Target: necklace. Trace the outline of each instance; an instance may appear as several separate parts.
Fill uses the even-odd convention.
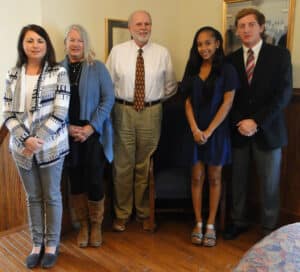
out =
[[[74,72],[75,74],[76,70],[80,70],[81,66],[81,62],[77,62],[79,63],[72,63],[71,65],[73,74]]]
[[[71,86],[78,86],[79,84],[80,78],[82,67],[82,62],[77,62],[79,63],[70,63],[69,75],[70,81]]]

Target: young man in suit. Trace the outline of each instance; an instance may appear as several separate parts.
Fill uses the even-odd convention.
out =
[[[287,49],[282,48],[267,44],[262,39],[265,28],[265,16],[257,10],[252,8],[247,8],[238,12],[235,21],[237,32],[242,42],[242,47],[228,56],[229,61],[235,66],[239,74],[240,82],[240,87],[236,92],[235,100],[232,109],[232,125],[233,129],[232,138],[233,151],[232,184],[232,207],[231,214],[233,222],[225,231],[223,238],[229,240],[234,239],[248,228],[248,223],[246,219],[246,205],[250,160],[254,161],[261,186],[261,198],[262,202],[261,221],[262,229],[265,234],[271,231],[276,227],[279,211],[279,191],[281,156],[281,147],[287,144],[287,134],[283,111],[290,99],[292,91],[292,71],[290,55]]]

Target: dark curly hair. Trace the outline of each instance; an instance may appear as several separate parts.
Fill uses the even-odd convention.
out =
[[[220,75],[222,66],[224,61],[223,38],[219,31],[210,26],[206,26],[199,29],[196,33],[194,37],[192,46],[190,50],[190,53],[185,70],[181,86],[181,90],[188,93],[185,95],[189,95],[191,91],[191,85],[192,81],[191,78],[198,74],[203,60],[198,51],[197,39],[199,34],[203,32],[208,32],[219,42],[219,46],[216,50],[213,58],[211,71],[208,77],[205,82],[204,91],[204,96],[209,99],[212,97],[215,84],[217,77]]]
[[[18,58],[16,64],[17,67],[21,67],[24,64],[28,62],[27,57],[24,51],[23,44],[24,38],[26,34],[28,31],[32,31],[36,33],[44,39],[46,43],[46,53],[43,59],[41,64],[42,68],[47,60],[49,67],[53,67],[57,64],[54,49],[50,39],[49,36],[45,30],[45,29],[38,25],[33,24],[29,24],[29,25],[23,27],[19,35],[17,46],[18,54]]]

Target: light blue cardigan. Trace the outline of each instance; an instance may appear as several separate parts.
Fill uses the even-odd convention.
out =
[[[115,100],[113,85],[110,75],[104,64],[99,61],[94,61],[93,64],[83,63],[80,79],[79,87],[80,107],[80,120],[88,120],[93,127],[100,135],[99,140],[103,147],[106,158],[110,163],[113,159],[113,132],[110,114]],[[62,61],[62,65],[68,70],[68,56]]]

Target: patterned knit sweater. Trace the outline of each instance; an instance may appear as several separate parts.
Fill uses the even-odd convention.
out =
[[[25,169],[30,170],[32,166],[33,157],[24,156],[23,152],[25,148],[24,141],[31,136],[43,139],[44,143],[41,150],[34,154],[37,164],[41,167],[45,167],[55,163],[61,158],[67,154],[69,150],[68,139],[68,132],[66,122],[68,111],[70,96],[70,89],[68,77],[66,70],[62,67],[58,66],[50,67],[46,63],[35,87],[33,91],[31,107],[32,121],[29,126],[28,115],[25,109],[25,87],[22,83],[25,75],[25,68],[12,68],[7,74],[3,108],[4,122],[10,132],[10,139],[9,146],[15,161],[17,165]]]

